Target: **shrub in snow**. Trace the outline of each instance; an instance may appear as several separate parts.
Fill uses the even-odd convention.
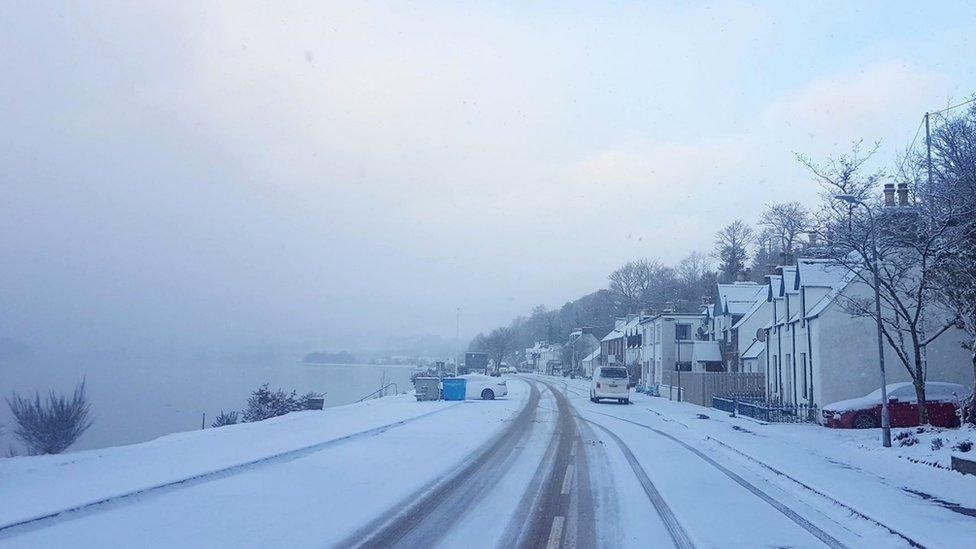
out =
[[[903,447],[913,446],[918,443],[918,438],[911,434],[910,436],[899,439],[899,445]]]
[[[965,440],[957,443],[953,448],[958,451],[965,453],[970,451],[973,447],[973,443],[969,440]]]
[[[291,393],[286,393],[281,389],[271,391],[266,383],[254,391],[248,399],[247,406],[242,415],[242,422],[253,422],[283,415],[300,409],[297,398],[296,391],[292,390]]]
[[[14,432],[18,439],[24,444],[31,455],[61,453],[69,447],[91,426],[90,407],[85,390],[85,381],[77,385],[71,398],[50,391],[46,401],[42,401],[40,394],[36,392],[33,398],[24,398],[14,392],[11,398],[6,399],[17,425]]]
[[[911,431],[900,431],[894,436],[894,440],[900,441],[901,440],[905,439],[911,435]]]
[[[237,424],[238,422],[238,412],[236,411],[227,412],[221,411],[212,424],[212,427],[221,427],[221,426]]]
[[[944,443],[942,439],[943,438],[937,437],[932,440],[930,444],[931,444],[931,448],[933,451],[937,451],[941,449],[942,448]]]

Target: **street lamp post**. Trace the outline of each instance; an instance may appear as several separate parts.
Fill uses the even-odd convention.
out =
[[[877,246],[877,227],[874,216],[869,206],[854,195],[842,194],[833,197],[850,204],[862,206],[867,211],[872,234],[871,241],[871,249],[872,253],[875,311],[877,334],[877,342],[881,383],[881,402],[882,410],[881,415],[882,441],[884,447],[891,447],[889,404],[887,395],[886,376],[883,343],[883,332],[880,300],[879,257]]]

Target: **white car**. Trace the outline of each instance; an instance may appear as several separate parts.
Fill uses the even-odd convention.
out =
[[[591,382],[590,399],[593,402],[598,402],[602,399],[613,399],[624,404],[629,404],[630,400],[629,378],[629,374],[626,368],[614,366],[601,366],[594,370]]]
[[[466,399],[479,399],[490,400],[507,395],[507,385],[505,381],[498,377],[493,377],[480,374],[466,374],[458,377],[466,380]]]

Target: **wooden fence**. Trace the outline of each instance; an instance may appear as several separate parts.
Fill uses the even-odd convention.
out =
[[[763,373],[725,372],[680,372],[667,370],[662,373],[662,387],[659,388],[661,396],[669,396],[677,401],[680,390],[682,400],[703,406],[712,407],[712,396],[764,397],[765,391],[765,378]]]

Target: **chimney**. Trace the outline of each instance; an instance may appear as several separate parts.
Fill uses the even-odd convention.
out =
[[[809,246],[814,247],[818,245],[818,236],[816,232],[814,231],[809,231],[808,234],[808,242]]]
[[[777,267],[777,266],[772,264],[768,264],[767,267],[767,276],[776,275]]]
[[[895,185],[892,183],[885,183],[884,186],[884,203],[885,207],[890,207],[895,205]]]
[[[786,252],[781,251],[780,253],[779,251],[779,265],[786,265],[787,256]]]
[[[908,183],[899,183],[897,188],[898,200],[898,205],[902,207],[909,205],[908,194],[909,196]],[[886,188],[889,184],[886,184]]]
[[[736,276],[736,282],[745,282],[746,280],[746,275],[745,271],[739,271]]]

